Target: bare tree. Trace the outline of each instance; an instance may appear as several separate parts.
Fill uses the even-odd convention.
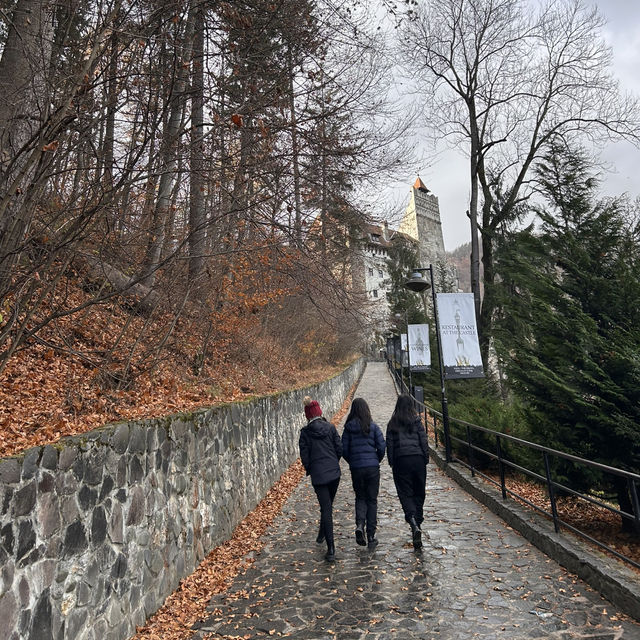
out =
[[[201,318],[202,356],[229,318],[258,311],[263,301],[275,299],[288,289],[330,291],[321,317],[333,318],[333,308],[351,309],[346,266],[340,270],[330,260],[347,265],[351,229],[369,220],[378,185],[406,154],[396,142],[402,132],[386,104],[390,75],[380,39],[357,3],[244,0],[216,3],[205,0],[61,0],[57,3],[15,0],[15,12],[0,35],[0,372],[15,351],[37,342],[72,353],[100,369],[110,384],[128,384],[135,372],[150,367],[184,317]],[[65,332],[50,327],[88,317],[91,309],[130,314],[109,348],[82,351]],[[306,232],[320,212],[333,226],[331,259],[321,265]],[[190,294],[194,282],[198,284],[197,302]],[[265,277],[266,269],[280,276]]]
[[[191,284],[195,282],[203,269],[205,249],[205,236],[206,218],[204,193],[205,187],[204,162],[204,94],[205,34],[206,8],[201,4],[197,4],[194,13],[194,34],[191,79],[191,121],[190,166],[189,223],[189,280]],[[195,6],[198,0],[193,0]]]
[[[487,356],[494,308],[490,293],[493,280],[493,238],[500,228],[517,218],[520,203],[535,191],[530,177],[532,165],[552,138],[571,136],[593,141],[620,138],[638,142],[640,116],[637,99],[622,94],[611,72],[611,53],[600,35],[603,23],[596,9],[588,7],[580,0],[550,0],[539,11],[523,0],[432,0],[412,10],[403,35],[406,39],[403,51],[412,72],[423,82],[419,93],[430,97],[428,118],[438,133],[452,144],[465,145],[469,156],[470,198],[469,210],[472,248],[471,280],[481,332],[483,355]],[[480,300],[478,230],[481,234],[485,300]],[[495,194],[500,187],[506,195],[498,201]]]
[[[28,200],[38,198],[33,192],[35,179],[39,164],[45,159],[45,146],[53,141],[46,138],[46,124],[50,117],[50,94],[47,82],[51,60],[51,45],[54,27],[52,3],[40,0],[20,0],[16,5],[9,23],[8,34],[0,60],[0,297],[4,296],[25,235],[31,222],[34,206]]]
[[[159,153],[159,184],[148,235],[146,253],[137,278],[145,286],[150,288],[154,285],[157,271],[162,261],[162,250],[165,244],[167,221],[170,214],[178,170],[179,142],[184,133],[184,124],[186,106],[188,98],[188,71],[193,42],[195,2],[184,19],[172,19],[166,37],[163,59],[164,67],[163,74],[167,81],[163,83],[165,104],[168,116],[164,124]],[[172,7],[168,6],[159,16],[160,20],[169,18]]]

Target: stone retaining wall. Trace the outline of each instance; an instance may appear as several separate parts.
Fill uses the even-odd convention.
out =
[[[298,454],[298,432],[304,423],[302,400],[307,393],[317,399],[328,416],[338,410],[348,392],[364,371],[365,361],[359,360],[334,378],[308,388],[166,418],[114,424],[49,446],[32,448],[20,456],[0,460],[0,640],[120,640],[130,637],[176,588],[180,579],[190,574],[210,550],[230,537],[235,526],[253,509]]]

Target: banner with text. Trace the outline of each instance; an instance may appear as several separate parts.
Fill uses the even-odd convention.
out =
[[[414,324],[408,326],[408,339],[409,363],[411,371],[418,372],[430,371],[431,359],[428,324]]]
[[[484,377],[483,366],[480,352],[475,313],[473,293],[437,293],[436,297],[443,356],[443,361],[445,377],[449,379],[462,378],[473,378]]]

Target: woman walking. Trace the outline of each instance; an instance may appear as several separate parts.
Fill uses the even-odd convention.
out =
[[[370,550],[379,544],[375,536],[377,527],[377,498],[379,490],[380,476],[379,462],[384,458],[385,442],[381,431],[377,424],[372,421],[369,406],[363,398],[354,398],[344,428],[342,438],[343,457],[349,464],[355,497],[355,520],[356,524],[355,535],[357,544],[362,545],[368,544]],[[365,540],[365,523],[366,527],[366,543]]]
[[[426,466],[429,460],[429,453],[426,432],[420,418],[415,411],[413,398],[406,393],[398,397],[394,411],[387,427],[386,441],[388,461],[392,468],[395,486],[405,517],[411,528],[414,549],[418,550],[422,548],[421,533],[421,525],[423,521],[423,508],[425,497],[426,475]]]
[[[327,547],[326,560],[331,561],[335,560],[335,547],[334,543],[332,511],[333,502],[339,483],[341,474],[339,460],[342,454],[342,447],[341,440],[334,425],[325,420],[318,402],[307,396],[303,399],[305,415],[308,421],[307,425],[301,429],[299,440],[300,457],[307,475],[311,475],[311,482],[317,496],[320,508],[320,528],[317,539],[318,544],[326,539]]]

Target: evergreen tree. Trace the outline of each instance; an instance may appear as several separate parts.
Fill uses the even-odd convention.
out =
[[[640,250],[638,221],[624,199],[596,200],[597,181],[584,154],[559,144],[553,145],[536,169],[548,204],[538,211],[543,225],[538,233],[529,228],[500,245],[496,270],[500,280],[495,291],[500,310],[497,321],[496,346],[513,389],[529,404],[532,435],[537,442],[616,467],[636,471],[640,465]],[[632,510],[625,482],[620,483],[562,462],[557,471],[588,490],[600,483],[617,493],[620,507],[628,511]]]
[[[405,283],[414,267],[419,263],[417,247],[406,237],[396,233],[388,250],[387,267],[390,281],[387,296],[392,317],[396,313],[403,314],[407,311],[409,323],[422,323],[427,321],[422,301],[420,295],[412,292],[406,288]]]

